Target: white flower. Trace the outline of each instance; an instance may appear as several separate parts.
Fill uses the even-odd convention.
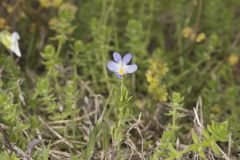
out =
[[[19,47],[18,41],[20,40],[20,37],[18,33],[17,32],[13,32],[12,34],[7,31],[4,31],[0,33],[0,42],[8,49],[12,52],[16,54],[19,57],[21,57],[21,53]]]
[[[11,38],[11,43],[10,50],[15,53],[18,57],[21,57],[21,54],[18,43],[18,40],[20,40],[20,37],[18,33],[17,32],[13,32]]]

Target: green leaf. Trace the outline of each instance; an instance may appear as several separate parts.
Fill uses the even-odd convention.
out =
[[[70,160],[79,160],[79,157],[76,155],[72,155],[74,156],[71,156]]]
[[[215,154],[220,155],[221,155],[220,151],[216,143],[212,142],[211,144],[211,148]]]
[[[210,135],[209,134],[206,130],[203,130],[203,135],[205,138],[209,138]]]
[[[204,152],[201,147],[198,152],[200,157],[205,160],[206,160],[206,157]]]
[[[192,134],[192,138],[195,144],[197,144],[199,141],[199,139],[196,133],[194,131]]]
[[[84,155],[84,159],[88,160],[91,159],[95,146],[96,140],[97,140],[97,136],[101,129],[102,125],[102,121],[100,120],[98,120],[95,127],[90,131],[89,139],[86,150],[85,151]]]
[[[50,145],[48,145],[47,149],[44,145],[42,153],[43,159],[41,160],[48,160],[49,156],[49,153]]]
[[[0,152],[0,156],[1,160],[21,160],[18,158],[17,157],[15,154],[16,153],[12,153],[10,156],[7,152]]]

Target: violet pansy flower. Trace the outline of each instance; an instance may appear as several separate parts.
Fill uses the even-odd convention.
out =
[[[128,64],[131,60],[132,58],[132,54],[128,53],[122,58],[120,54],[116,52],[114,52],[113,55],[114,61],[112,61],[108,62],[107,67],[110,71],[115,73],[118,78],[122,78],[122,76],[128,73],[132,73],[136,71],[137,70],[137,66],[136,64],[132,64],[128,65]]]

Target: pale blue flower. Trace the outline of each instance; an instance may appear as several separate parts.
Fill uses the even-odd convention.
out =
[[[113,55],[114,61],[112,61],[108,62],[107,67],[110,71],[115,73],[118,78],[122,78],[122,76],[128,73],[132,73],[136,71],[137,69],[137,65],[135,64],[128,65],[128,64],[131,60],[132,58],[132,54],[128,53],[122,58],[120,54],[116,52],[114,52]]]

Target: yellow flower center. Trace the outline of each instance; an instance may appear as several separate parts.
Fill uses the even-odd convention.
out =
[[[118,72],[121,76],[122,75],[124,74],[124,69],[122,68],[120,68]]]

